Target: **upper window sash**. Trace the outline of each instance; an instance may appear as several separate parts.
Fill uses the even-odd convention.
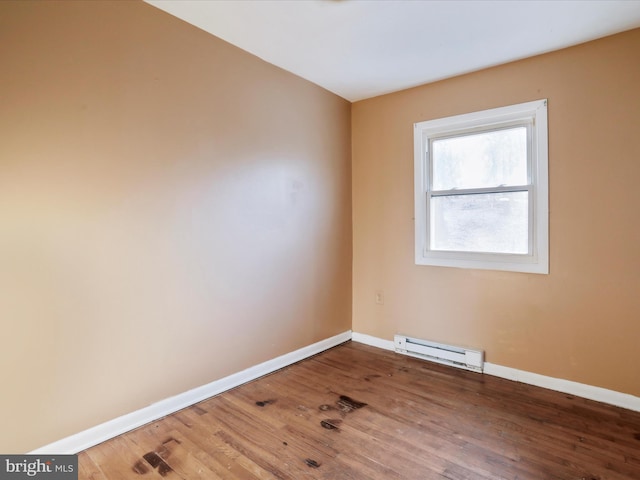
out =
[[[512,121],[500,124],[466,129],[451,134],[451,132],[428,135],[424,144],[425,151],[424,158],[428,166],[425,170],[427,177],[425,183],[428,191],[436,192],[445,191],[452,191],[473,190],[473,188],[467,189],[460,188],[446,189],[438,189],[434,188],[434,173],[433,169],[434,163],[433,157],[434,149],[433,143],[442,140],[455,139],[485,133],[491,133],[503,130],[509,130],[517,128],[524,128],[526,133],[526,182],[512,185],[532,185],[534,182],[534,174],[532,171],[532,133],[533,119],[527,118],[522,120]],[[478,190],[488,190],[495,187],[496,189],[502,186],[507,186],[504,184],[497,184],[493,186],[478,188]]]

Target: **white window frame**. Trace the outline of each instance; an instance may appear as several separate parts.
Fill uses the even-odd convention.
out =
[[[498,270],[543,274],[549,274],[548,141],[547,116],[547,100],[544,99],[515,105],[414,123],[415,241],[415,264],[422,265]],[[525,254],[510,254],[432,250],[430,246],[430,229],[431,167],[430,142],[434,139],[521,125],[528,126],[528,158],[529,224],[529,252]],[[496,187],[490,191],[509,191],[509,187]]]

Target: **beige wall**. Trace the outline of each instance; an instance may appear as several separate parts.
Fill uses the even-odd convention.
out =
[[[350,103],[233,47],[146,4],[135,2],[37,2],[0,2],[0,307],[2,388],[0,398],[0,453],[24,452],[351,328],[351,288]]]
[[[640,187],[640,29],[587,44],[409,90],[355,103],[352,110],[354,241],[354,267],[353,330],[391,340],[396,332],[429,339],[484,348],[489,362],[629,393],[640,396],[640,363],[638,356],[640,336]],[[550,275],[542,275],[416,266],[413,257],[413,122],[534,100],[548,97],[550,194]],[[385,305],[375,305],[374,291],[384,290]]]

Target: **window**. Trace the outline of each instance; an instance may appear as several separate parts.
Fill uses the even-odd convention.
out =
[[[547,100],[540,100],[521,104],[417,123],[414,127],[415,161],[415,257],[416,264],[548,274],[548,193]]]

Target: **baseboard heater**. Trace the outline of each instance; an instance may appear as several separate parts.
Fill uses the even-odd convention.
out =
[[[395,352],[439,363],[477,372],[483,372],[484,356],[484,351],[474,350],[461,347],[447,345],[400,335],[394,335]]]

